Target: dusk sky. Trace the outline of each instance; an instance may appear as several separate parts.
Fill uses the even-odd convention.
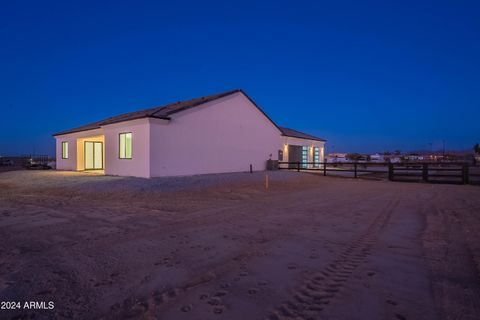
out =
[[[372,152],[399,149],[403,151],[434,148],[439,150],[444,139],[447,149],[470,149],[480,138],[480,1],[241,1],[237,2],[221,1],[14,1],[0,2],[0,124],[3,131],[0,140],[0,155],[36,153],[53,155],[54,145],[53,133],[122,113],[238,88],[244,89],[271,118],[280,125],[327,138],[327,151]]]

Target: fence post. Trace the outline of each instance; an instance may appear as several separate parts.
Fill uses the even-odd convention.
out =
[[[462,167],[462,180],[463,184],[468,184],[469,182],[469,166],[466,162]]]
[[[357,162],[355,162],[354,165],[354,178],[357,178]]]
[[[428,182],[428,164],[426,163],[424,163],[422,169],[422,177],[423,181]]]
[[[393,163],[389,163],[388,166],[388,179],[391,181],[395,180],[394,179],[394,168]]]
[[[326,166],[326,162],[324,159],[323,168],[323,174],[325,177],[327,173]]]
[[[252,163],[251,165],[250,163],[250,173],[253,173]]]
[[[300,172],[300,162],[297,162],[297,172]]]

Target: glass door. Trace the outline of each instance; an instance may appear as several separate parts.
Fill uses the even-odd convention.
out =
[[[318,147],[314,147],[314,167],[317,168],[319,167],[320,159],[320,151]]]
[[[302,168],[307,168],[308,158],[308,146],[302,146]]]
[[[99,170],[103,169],[103,143],[101,142],[95,142],[85,141],[85,149],[84,147],[85,155],[85,170]]]

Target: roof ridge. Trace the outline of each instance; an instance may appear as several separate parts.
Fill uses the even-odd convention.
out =
[[[77,132],[96,129],[100,128],[101,126],[120,122],[149,117],[166,118],[170,115],[214,100],[219,99],[238,92],[245,94],[241,89],[230,90],[205,96],[184,100],[144,109],[123,113],[119,115],[113,116],[81,126],[71,129],[58,132],[52,135],[53,136]],[[163,115],[159,114],[161,111],[165,111]],[[167,108],[173,109],[171,111]]]
[[[194,101],[199,103],[195,103],[192,105],[188,105],[172,112],[167,112],[167,116],[177,112],[179,112],[189,108],[221,98],[238,92],[241,92],[241,90],[237,89],[233,90],[231,90],[219,93],[209,95],[190,99],[189,100],[177,101],[177,102],[157,107],[159,109],[152,113],[152,116],[157,113],[168,107],[181,104],[186,104],[194,102]]]

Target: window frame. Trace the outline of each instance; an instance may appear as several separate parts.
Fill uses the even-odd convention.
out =
[[[313,147],[313,157],[314,167],[317,168],[319,167],[320,163],[320,148],[318,147]]]
[[[119,138],[118,143],[119,141],[118,148],[118,158],[122,160],[131,160],[133,157],[133,133],[131,132],[120,132],[118,136]],[[131,134],[130,135],[131,148],[130,157],[127,157],[127,149],[126,136],[127,134]],[[124,151],[125,157],[122,157],[121,154],[121,136],[124,135],[125,135],[125,143],[124,147],[125,149]]]
[[[68,147],[69,145],[68,141],[62,141],[61,146],[62,144],[61,154],[61,158],[64,159],[68,159],[69,157]]]
[[[308,161],[309,155],[308,157],[309,147],[307,146],[302,146],[302,154],[301,158],[302,160],[301,165],[304,169],[308,167]]]
[[[84,169],[85,171],[104,170],[104,145],[102,141],[84,141]],[[101,153],[102,157],[101,166],[100,168],[95,168],[95,145],[100,143],[101,147]],[[93,144],[92,146],[93,168],[86,168],[87,164],[87,154],[86,149],[87,143],[91,143]]]

